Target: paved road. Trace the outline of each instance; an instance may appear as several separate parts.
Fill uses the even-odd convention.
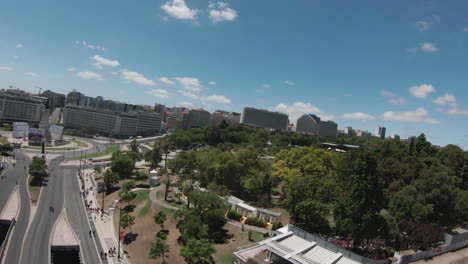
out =
[[[27,157],[18,150],[15,150],[16,160],[17,160],[16,165],[8,176],[14,178],[18,179],[20,199],[21,199],[21,206],[19,214],[14,232],[10,238],[8,246],[8,251],[5,257],[5,263],[19,263],[19,259],[20,257],[23,240],[29,220],[30,214],[30,204],[29,197],[27,191],[27,169],[30,161],[28,157]],[[15,182],[16,185],[16,179]]]

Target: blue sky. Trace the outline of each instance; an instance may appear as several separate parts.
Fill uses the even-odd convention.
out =
[[[28,91],[37,91],[34,86],[65,93],[75,89],[91,96],[101,95],[107,98],[131,103],[176,105],[240,111],[245,105],[281,111],[289,114],[292,121],[306,111],[336,121],[341,129],[348,126],[373,132],[378,125],[387,126],[387,134],[397,134],[406,137],[424,132],[433,143],[442,145],[453,143],[468,149],[468,3],[464,1],[392,1],[374,0],[362,1],[308,0],[294,1],[260,0],[206,1],[202,0],[78,1],[32,1],[18,0],[3,2],[0,11],[0,89],[12,85]]]

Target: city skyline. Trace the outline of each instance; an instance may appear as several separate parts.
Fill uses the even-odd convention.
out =
[[[338,123],[341,129],[347,126],[372,131],[378,126],[386,126],[389,134],[398,134],[405,138],[424,132],[430,141],[440,145],[453,143],[467,149],[468,81],[465,58],[468,33],[468,19],[463,13],[468,4],[456,1],[444,6],[428,1],[385,3],[362,1],[352,3],[320,2],[301,1],[293,6],[277,2],[200,2],[166,1],[144,1],[138,4],[119,2],[115,3],[86,1],[66,4],[53,1],[42,3],[29,2],[28,10],[16,2],[6,3],[0,14],[0,33],[4,36],[0,42],[0,89],[12,85],[31,92],[37,92],[37,86],[64,94],[74,89],[90,96],[101,95],[108,99],[137,104],[161,103],[192,108],[202,107],[212,112],[217,109],[241,112],[243,107],[254,107],[287,113],[293,123],[303,113],[311,113]],[[83,20],[82,11],[88,15]],[[37,13],[38,8],[47,11]],[[74,30],[83,27],[83,31]]]

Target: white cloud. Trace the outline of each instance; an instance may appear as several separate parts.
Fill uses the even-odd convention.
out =
[[[155,86],[157,84],[152,80],[146,78],[146,77],[139,73],[126,70],[122,70],[121,72],[124,79],[130,82],[133,82],[139,84],[151,86]]]
[[[461,109],[457,108],[453,108],[447,111],[447,113],[451,115],[468,115],[468,109]]]
[[[432,100],[433,103],[440,105],[444,105],[448,104],[454,107],[457,105],[457,100],[455,96],[451,94],[447,93],[442,96],[435,98],[437,99]]]
[[[418,86],[413,86],[408,89],[409,93],[414,96],[418,98],[426,98],[428,94],[435,92],[437,90],[431,85],[426,84],[422,84]]]
[[[19,59],[21,57],[14,55],[16,56],[13,56],[14,59]]]
[[[113,67],[116,67],[120,65],[120,63],[116,60],[111,60],[103,57],[99,55],[96,55],[91,58],[97,62],[93,63],[94,66],[99,69],[102,69],[102,65]]]
[[[115,76],[119,75],[118,74],[118,72],[116,72],[113,71],[109,73]]]
[[[72,68],[67,68],[67,71],[74,72],[72,71],[76,71],[76,68],[70,67]]]
[[[217,2],[216,4],[212,3],[209,6],[209,16],[210,20],[214,23],[217,23],[225,21],[232,21],[236,19],[238,15],[237,16],[237,11],[229,7],[229,4],[226,2]]]
[[[202,90],[202,86],[200,82],[197,78],[189,77],[175,77],[174,79],[176,80],[183,89],[191,91],[198,92]]]
[[[165,98],[169,98],[169,94],[168,94],[167,90],[161,89],[153,89],[146,92],[146,93],[158,98],[165,99]]]
[[[421,32],[423,32],[429,30],[432,25],[432,22],[424,21],[417,21],[415,24],[417,30]]]
[[[463,30],[464,32],[468,32],[468,28],[464,28]]]
[[[0,66],[0,71],[11,71],[12,69],[12,68],[5,66]]]
[[[212,85],[216,85],[216,82],[215,81],[211,81],[207,84]]]
[[[176,105],[178,105],[189,108],[193,106],[193,104],[189,102],[185,101],[180,101],[182,102],[177,102]]]
[[[25,74],[35,77],[40,77],[40,75],[36,73],[32,72],[28,72]]]
[[[437,44],[431,43],[424,43],[420,44],[420,49],[425,52],[435,52],[439,51],[439,48],[435,45]]]
[[[23,44],[19,43],[21,44],[17,44],[16,47],[17,48],[23,48]]]
[[[376,117],[362,112],[356,112],[354,113],[344,113],[342,117],[346,119],[357,119],[366,121],[368,120],[372,120],[376,119]]]
[[[405,103],[405,99],[400,97],[396,97],[398,96],[390,91],[385,90],[381,90],[381,94],[387,97],[389,103],[394,104],[401,104]]]
[[[271,85],[269,84],[263,84],[262,87],[267,89],[271,87]]]
[[[105,49],[104,47],[97,45],[90,44],[85,41],[76,41],[77,44],[80,44],[85,47],[90,49],[104,51]]]
[[[161,9],[167,13],[169,15],[177,19],[184,20],[195,20],[197,19],[197,15],[199,11],[198,9],[192,9],[187,6],[185,2],[185,0],[170,0],[163,5],[162,4]]]
[[[84,71],[86,72],[78,72],[76,75],[81,78],[86,79],[90,79],[103,80],[102,76],[99,74],[94,72],[88,71]]]
[[[211,102],[219,104],[228,104],[232,102],[227,98],[225,96],[213,94],[213,95],[208,96],[204,96],[200,98],[202,101],[207,102]]]
[[[302,115],[311,113],[316,114],[320,117],[325,120],[330,120],[334,118],[334,116],[330,114],[326,113],[319,108],[309,103],[300,102],[296,102],[291,105],[282,104],[282,103],[274,107],[275,112],[276,111],[285,113],[289,115],[289,119],[293,122]]]
[[[162,77],[158,79],[160,80],[159,81],[166,84],[171,85],[175,85],[176,83],[168,78],[166,77]]]
[[[285,84],[292,86],[296,85],[297,84],[293,81],[287,80],[286,79]]]
[[[195,100],[199,98],[198,96],[190,92],[182,90],[178,90],[179,93],[188,98]]]
[[[389,111],[382,114],[382,118],[385,120],[390,120],[406,122],[426,123],[433,124],[437,124],[441,123],[437,120],[432,118],[427,117],[429,113],[425,108],[420,107],[413,111],[411,111],[395,112]]]

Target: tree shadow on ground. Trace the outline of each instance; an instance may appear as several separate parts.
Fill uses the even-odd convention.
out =
[[[125,235],[123,241],[124,244],[127,245],[128,245],[137,239],[138,235],[139,234],[135,234],[131,232],[126,234]]]
[[[33,186],[38,187],[43,186],[47,186],[46,182],[49,180],[46,181],[42,179],[32,178],[30,182],[30,185]]]
[[[117,186],[115,186],[111,187],[112,188],[106,190],[106,195],[109,195],[115,192],[120,190],[121,188]]]
[[[128,213],[129,213],[133,212],[136,207],[136,205],[130,204],[128,205],[126,205],[122,210]]]
[[[139,184],[135,186],[138,188],[142,188],[149,189],[150,187],[150,185],[148,184]]]
[[[213,241],[213,242],[218,244],[222,244],[226,243],[229,239],[233,238],[235,236],[233,234],[229,234],[227,230],[223,228],[223,229],[218,230],[210,233],[210,237]]]

